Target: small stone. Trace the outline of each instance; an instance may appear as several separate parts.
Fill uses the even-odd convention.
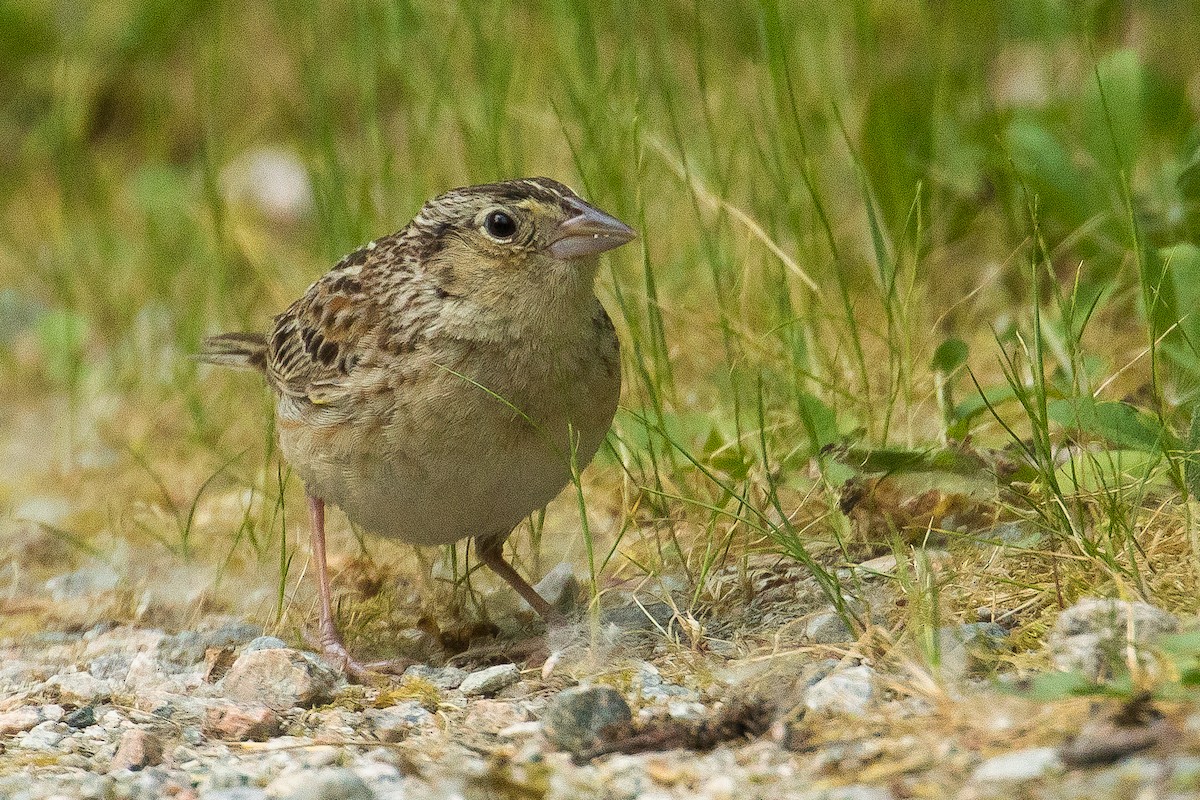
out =
[[[630,708],[619,692],[607,686],[581,686],[564,690],[551,699],[543,711],[541,720],[546,738],[561,749],[577,754],[593,748],[602,742],[610,735],[626,728],[631,724],[632,716]]]
[[[27,706],[8,711],[0,714],[0,735],[10,735],[29,730],[45,720],[40,708],[32,706]]]
[[[86,728],[97,723],[93,706],[83,706],[65,715],[62,721],[69,727],[79,729]]]
[[[263,650],[284,649],[288,648],[288,644],[276,636],[263,635],[255,638],[248,643],[245,647],[244,652],[254,652]]]
[[[23,748],[35,750],[56,750],[70,731],[62,722],[47,721],[39,723],[21,737],[20,742]]]
[[[835,611],[829,610],[812,615],[806,621],[802,629],[802,635],[812,643],[821,644],[841,643],[851,641],[855,638],[844,620]]]
[[[267,787],[268,796],[278,797],[282,800],[375,800],[375,795],[355,772],[344,768],[328,768],[315,770],[302,770],[283,774]]]
[[[392,743],[403,740],[415,732],[435,725],[435,717],[416,700],[407,700],[386,708],[369,710],[365,715],[380,741]]]
[[[469,672],[456,667],[434,667],[422,664],[415,664],[408,667],[402,675],[406,678],[417,678],[428,682],[440,689],[447,690],[459,688]]]
[[[836,671],[823,678],[808,688],[805,693],[805,704],[811,711],[855,715],[863,714],[873,697],[875,689],[874,670],[865,664]]]
[[[231,704],[220,704],[208,708],[202,728],[204,734],[213,738],[232,741],[264,741],[278,734],[280,727],[280,719],[273,710],[264,706],[243,706]]]
[[[327,702],[332,699],[339,677],[336,672],[313,655],[300,651],[286,648],[245,652],[236,660],[221,684],[224,694],[232,700],[249,705],[265,705],[277,711],[288,710],[296,706],[307,707]]]
[[[51,676],[44,684],[44,688],[54,695],[61,703],[78,706],[93,705],[106,701],[111,697],[113,687],[110,681],[98,679],[86,672],[62,673]]]
[[[169,679],[169,675],[155,653],[148,651],[144,651],[137,654],[131,662],[124,680],[124,687],[134,693],[142,692],[160,686]]]
[[[1047,747],[1040,747],[1011,752],[990,758],[977,767],[972,776],[972,780],[979,782],[1022,781],[1038,778],[1052,771],[1061,770],[1063,765],[1055,748]]]
[[[896,556],[889,554],[865,561],[858,564],[854,567],[854,571],[863,577],[889,576],[894,574],[898,564]]]
[[[162,762],[163,748],[161,741],[154,734],[141,729],[134,728],[128,730],[122,735],[116,752],[110,764],[110,773],[126,769],[136,771],[146,767],[158,765]]]
[[[460,684],[459,689],[468,696],[491,695],[518,681],[520,677],[520,670],[515,664],[502,664],[470,673]]]
[[[1128,649],[1132,644],[1140,663],[1149,670],[1154,666],[1151,654],[1138,651],[1161,635],[1173,632],[1179,627],[1176,617],[1144,602],[1086,597],[1061,613],[1048,637],[1047,646],[1056,669],[1081,673],[1092,679],[1100,679],[1123,673],[1127,668]]]
[[[500,700],[479,699],[473,702],[468,707],[464,723],[465,727],[473,731],[479,731],[493,734],[511,726],[524,722],[528,719],[528,714],[525,708],[516,703]]]
[[[204,792],[201,796],[202,800],[270,800],[270,796],[260,788],[248,787],[235,787],[212,790]]]

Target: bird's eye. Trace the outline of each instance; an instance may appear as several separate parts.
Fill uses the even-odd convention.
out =
[[[497,210],[488,214],[484,221],[484,228],[488,235],[499,240],[506,240],[512,237],[517,232],[517,223],[507,212]]]

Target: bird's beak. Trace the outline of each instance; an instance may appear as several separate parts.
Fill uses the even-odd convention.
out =
[[[555,258],[566,260],[595,255],[620,246],[637,237],[636,231],[614,217],[590,205],[578,203],[580,213],[559,225],[548,248],[550,254]]]

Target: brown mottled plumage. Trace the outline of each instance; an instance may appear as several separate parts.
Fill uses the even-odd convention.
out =
[[[267,335],[236,333],[207,338],[200,358],[212,363],[261,370],[275,394],[281,448],[308,488],[322,604],[321,633],[326,652],[354,672],[366,669],[349,657],[334,626],[324,556],[323,511],[327,500],[368,531],[418,544],[438,544],[474,537],[480,557],[549,621],[558,616],[502,557],[502,544],[519,521],[551,500],[570,480],[572,454],[581,467],[591,459],[611,423],[619,391],[618,343],[611,322],[592,290],[597,254],[633,239],[633,231],[554,180],[533,178],[454,189],[428,202],[409,225],[346,256],[275,320]]]

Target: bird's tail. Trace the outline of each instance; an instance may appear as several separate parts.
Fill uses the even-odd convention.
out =
[[[206,337],[197,356],[201,362],[249,370],[266,371],[267,341],[263,334],[255,333],[235,332]]]

